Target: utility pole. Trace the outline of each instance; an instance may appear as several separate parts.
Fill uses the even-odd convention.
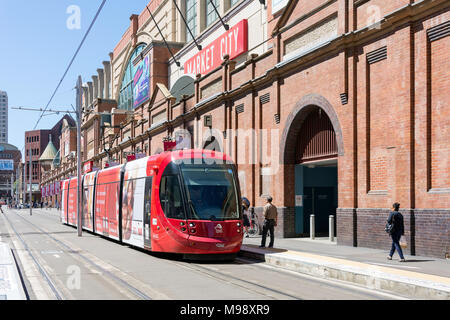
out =
[[[30,144],[29,155],[29,196],[30,212],[30,216],[32,216],[32,157],[31,150],[32,152],[31,145]]]
[[[11,199],[9,204],[12,205],[12,203],[14,199],[13,181],[14,179],[14,173],[11,173]]]
[[[81,184],[82,186],[81,179],[81,122],[82,114],[81,116],[82,108],[81,110],[82,100],[82,80],[80,75],[78,78],[76,88],[76,101],[77,135],[77,222],[77,226],[78,236],[81,237],[82,235],[82,222],[81,209],[82,191]]]

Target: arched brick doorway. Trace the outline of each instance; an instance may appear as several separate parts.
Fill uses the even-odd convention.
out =
[[[343,146],[342,131],[336,113],[331,105],[324,97],[314,94],[306,96],[297,103],[288,117],[281,139],[280,150],[281,161],[284,171],[284,202],[285,206],[283,232],[286,237],[304,236],[309,235],[309,215],[313,213],[316,217],[316,235],[328,235],[328,216],[336,213],[338,192],[337,174],[338,156],[343,155]]]

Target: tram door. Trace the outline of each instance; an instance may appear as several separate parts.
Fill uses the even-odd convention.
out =
[[[151,248],[151,203],[152,181],[152,177],[147,177],[149,178],[146,178],[145,188],[144,201],[144,235],[144,247]]]

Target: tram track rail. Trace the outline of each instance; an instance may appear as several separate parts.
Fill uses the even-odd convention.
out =
[[[27,223],[40,232],[48,237],[58,245],[62,249],[84,261],[86,268],[91,269],[88,267],[93,267],[99,272],[103,275],[105,275],[111,280],[118,284],[139,299],[146,300],[153,300],[153,298],[117,275],[101,266],[90,258],[81,252],[81,250],[76,250],[65,243],[59,239],[58,239],[53,236],[47,231],[38,226],[15,212],[13,213]],[[17,231],[13,228],[14,231],[25,245],[26,244]],[[60,293],[59,296],[59,300],[62,300]],[[11,226],[13,224],[7,218]],[[48,275],[45,277],[51,281]],[[38,263],[37,261],[34,262]]]
[[[7,216],[8,215],[3,215],[10,227],[22,244],[24,248],[31,258],[35,264],[43,278],[46,282],[50,288],[54,295],[57,300],[63,300],[63,297],[57,289],[51,278],[37,258],[20,234],[16,229],[11,221]],[[16,260],[16,265],[19,269],[19,265]],[[24,288],[26,292],[27,292],[27,288]],[[28,292],[27,295],[28,297]]]
[[[163,259],[165,263],[171,264],[202,276],[208,277],[220,283],[247,291],[253,295],[268,299],[283,300],[289,299],[300,300],[304,300],[305,296],[299,296],[295,290],[291,289],[285,290],[281,287],[277,287],[267,282],[258,280],[257,277],[247,277],[239,273],[233,273],[232,268],[223,267],[221,262],[209,261],[191,261],[181,260],[180,257],[173,254],[167,254],[147,251],[137,248],[129,247],[159,259]],[[33,228],[48,236],[60,244],[65,249],[74,254],[82,256],[82,251],[68,245],[62,241],[52,236],[54,234],[60,234],[63,232],[49,232],[41,228],[21,215],[14,213],[33,226]],[[246,258],[245,259],[237,258],[228,266],[235,265],[249,265],[256,270],[267,268],[272,268],[273,271],[280,272],[272,267],[267,266],[255,260]],[[97,256],[93,256],[92,259],[85,257],[84,261],[106,275],[111,275],[117,283],[127,283],[126,279],[121,279],[96,263]],[[338,283],[331,283],[319,279],[324,285],[341,288],[342,284]],[[43,215],[48,221],[52,221],[56,223],[58,220],[58,215],[51,216]],[[139,299],[152,299],[153,295],[142,296],[135,292],[134,296]],[[350,292],[357,289],[349,286],[343,289]],[[296,278],[300,278],[304,279],[304,275],[293,274]],[[307,278],[311,281],[317,282],[317,279]],[[379,297],[373,295],[374,299]],[[139,284],[137,288],[142,288]],[[142,290],[136,289],[141,293]],[[143,290],[145,295],[147,291]],[[87,231],[91,235],[92,233]]]
[[[281,300],[289,299],[300,300],[305,300],[298,296],[284,292],[278,290],[250,280],[232,275],[226,272],[220,271],[214,268],[209,268],[205,266],[206,264],[183,262],[176,261],[170,260],[169,262],[198,273],[204,275],[206,275],[222,282],[236,286],[244,289],[252,293],[264,296],[270,299]],[[245,264],[249,262],[244,262],[237,257],[233,264]]]
[[[220,271],[207,267],[208,264],[193,263],[178,261],[174,259],[166,258],[165,261],[169,263],[197,273],[202,275],[206,275],[218,281],[235,286],[256,294],[264,296],[270,299],[287,299],[291,299],[302,300],[302,298],[297,296],[280,291],[244,278],[231,275],[225,272]],[[248,262],[242,262],[238,257],[234,263],[239,264],[244,264]],[[55,220],[50,216],[43,215],[46,219]],[[148,254],[156,254],[148,251],[138,250]],[[26,220],[29,224],[30,222],[23,217],[19,216]],[[47,235],[51,237],[48,233]]]

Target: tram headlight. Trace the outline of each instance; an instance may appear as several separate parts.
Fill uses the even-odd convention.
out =
[[[240,227],[241,225],[241,223],[239,221],[237,224],[237,227]]]

